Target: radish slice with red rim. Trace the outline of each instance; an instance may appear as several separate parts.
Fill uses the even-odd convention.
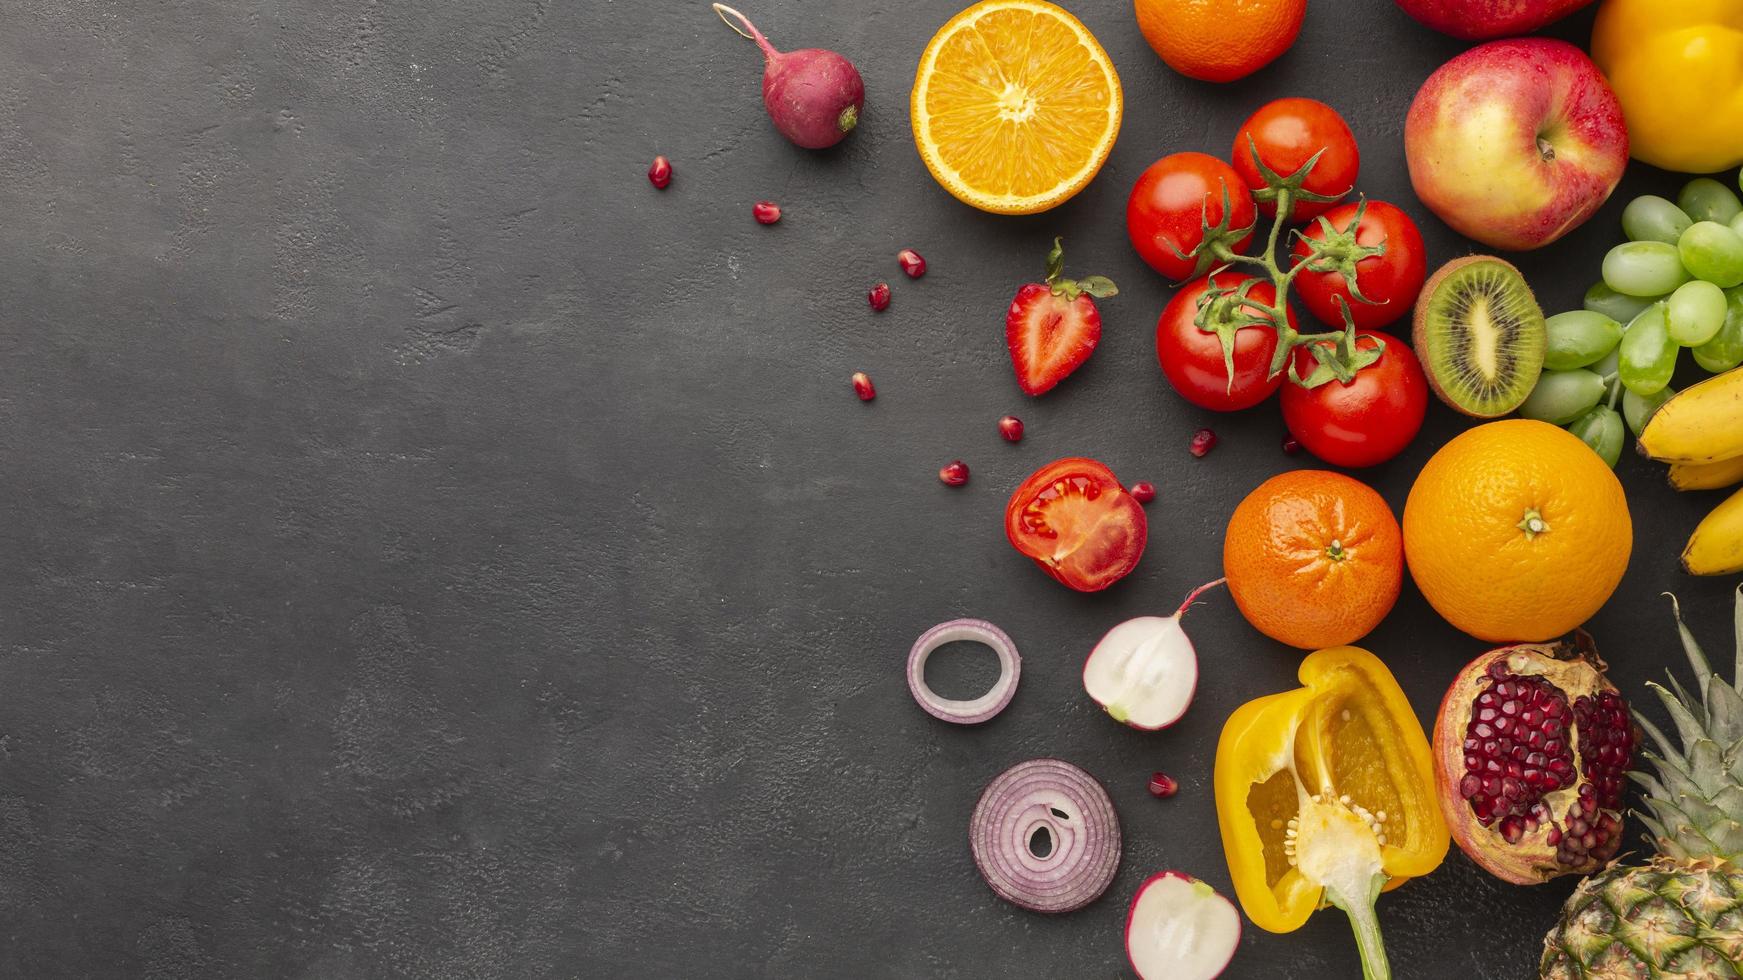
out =
[[[977,724],[988,720],[1000,713],[1013,697],[1020,676],[1020,656],[1014,643],[1007,634],[989,622],[975,619],[958,619],[934,626],[919,637],[911,650],[907,663],[907,680],[912,695],[922,708],[935,717],[954,724]],[[959,641],[974,642],[992,648],[1000,663],[1000,677],[985,694],[970,700],[955,700],[942,697],[928,687],[924,677],[925,665],[931,654],[946,644]]]
[[[1021,907],[1041,913],[1069,912],[1085,906],[1103,894],[1115,876],[1121,853],[1121,836],[1117,815],[1108,794],[1094,778],[1075,765],[1056,759],[1038,759],[1016,765],[995,778],[984,790],[970,820],[970,848],[980,873],[997,895]]]
[[[1182,617],[1202,593],[1224,582],[1220,579],[1194,590],[1173,615],[1166,617],[1149,616],[1132,619],[1115,626],[1093,648],[1083,667],[1083,682],[1086,692],[1114,719],[1133,728],[1150,731],[1166,728],[1178,721],[1193,700],[1198,676],[1198,662],[1195,649],[1181,624]]]
[[[1125,937],[1129,961],[1141,980],[1211,980],[1223,973],[1238,947],[1241,933],[1241,919],[1233,904],[1202,881],[1179,872],[1166,871],[1149,878],[1135,894],[1128,915]]]

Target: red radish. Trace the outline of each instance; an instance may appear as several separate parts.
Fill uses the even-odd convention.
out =
[[[821,149],[835,145],[856,127],[864,99],[864,84],[853,63],[838,53],[823,49],[804,49],[783,53],[776,50],[766,38],[739,10],[716,2],[711,7],[736,33],[755,42],[765,55],[763,96],[767,112],[776,128],[793,143],[806,149]]]
[[[669,161],[664,155],[656,155],[651,164],[647,174],[650,182],[655,188],[663,190],[670,184],[672,177],[672,169]]]
[[[1184,613],[1202,593],[1225,582],[1220,578],[1191,592],[1176,612],[1168,617],[1138,617],[1117,625],[1100,640],[1087,658],[1083,671],[1084,690],[1115,720],[1140,730],[1153,731],[1171,726],[1184,714],[1194,695],[1199,670],[1195,650],[1180,623]]]
[[[869,290],[867,295],[868,303],[873,311],[882,312],[889,307],[891,299],[891,290],[886,282],[878,282]]]
[[[765,225],[771,225],[779,221],[782,215],[781,208],[772,201],[758,201],[753,206],[753,216],[758,223]]]
[[[1119,290],[1107,277],[1093,276],[1078,280],[1063,279],[1062,239],[1056,238],[1046,261],[1046,282],[1026,284],[1019,290],[1008,311],[1006,324],[1007,344],[1021,390],[1035,396],[1052,389],[1087,360],[1101,339],[1101,318],[1093,298],[1112,298]]]
[[[855,372],[851,378],[853,389],[861,401],[872,401],[876,395],[875,388],[868,374],[864,372]]]
[[[1129,962],[1140,980],[1212,980],[1222,974],[1238,949],[1242,924],[1235,906],[1205,883],[1178,871],[1164,871],[1149,878],[1135,893],[1128,915],[1125,937]]]

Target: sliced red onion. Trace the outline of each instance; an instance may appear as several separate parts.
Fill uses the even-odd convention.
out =
[[[1115,876],[1121,853],[1121,836],[1117,816],[1107,792],[1093,777],[1074,765],[1057,759],[1038,759],[1016,765],[993,780],[983,792],[970,821],[970,845],[976,865],[995,894],[1019,906],[1042,913],[1069,912],[1085,906],[1103,894]],[[1047,830],[1051,847],[1043,858],[1035,853],[1038,831]]]
[[[958,619],[934,626],[919,637],[911,650],[907,664],[907,678],[912,695],[922,708],[935,717],[947,722],[966,725],[984,722],[999,714],[1013,697],[1020,676],[1020,657],[1016,646],[1007,634],[989,622],[975,619]],[[925,664],[932,653],[945,644],[958,641],[969,641],[982,644],[994,650],[1000,662],[1000,677],[986,693],[972,700],[954,700],[941,697],[927,686],[924,677]]]

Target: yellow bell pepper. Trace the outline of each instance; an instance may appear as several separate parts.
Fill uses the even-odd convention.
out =
[[[1600,9],[1592,38],[1592,56],[1619,97],[1626,119],[1633,157],[1652,165],[1677,172],[1708,173],[1738,166],[1743,160],[1743,0],[1606,0]]]
[[[1268,932],[1289,932],[1301,927],[1315,910],[1331,903],[1347,911],[1354,928],[1366,978],[1377,980],[1390,977],[1374,906],[1380,892],[1435,870],[1446,857],[1450,837],[1437,802],[1430,749],[1423,728],[1392,675],[1376,656],[1358,647],[1336,647],[1309,654],[1297,669],[1302,688],[1257,699],[1234,711],[1223,728],[1215,759],[1214,792],[1224,849],[1237,895],[1249,919]]]

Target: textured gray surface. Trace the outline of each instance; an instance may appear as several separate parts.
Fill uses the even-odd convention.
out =
[[[1416,27],[1384,0],[1316,1],[1295,50],[1253,80],[1218,88],[1177,78],[1146,49],[1122,0],[1072,4],[1113,54],[1127,91],[1125,132],[1102,176],[1071,205],[1039,218],[993,219],[955,204],[923,172],[907,135],[907,86],[920,49],[954,4],[761,1],[750,12],[781,46],[832,45],[858,60],[871,94],[861,131],[831,154],[789,149],[762,117],[756,53],[695,2],[317,0],[22,0],[0,34],[0,497],[0,975],[27,977],[1112,977],[1124,970],[1119,933],[1131,890],[1154,869],[1179,867],[1228,888],[1207,783],[1220,720],[1245,698],[1290,686],[1297,657],[1254,634],[1220,595],[1192,614],[1205,668],[1197,704],[1177,729],[1141,736],[1100,717],[1078,686],[1080,657],[1109,624],[1172,607],[1190,586],[1217,575],[1221,523],[1246,489],[1286,466],[1275,407],[1212,420],[1166,391],[1154,364],[1151,326],[1169,291],[1129,252],[1121,212],[1132,178],[1165,150],[1225,151],[1242,116],[1273,95],[1318,95],[1347,113],[1364,145],[1363,189],[1422,218],[1435,263],[1467,248],[1417,206],[1403,174],[1400,128],[1414,86],[1460,45]],[[1124,818],[1127,854],[1115,886],[1096,906],[1053,920],[994,899],[969,865],[964,823],[981,785],[1007,765],[1039,754],[1067,757],[1104,780]],[[1068,452],[1100,456],[1127,480],[1157,481],[1150,551],[1132,579],[1100,597],[1070,595],[1008,550],[999,523],[1006,492],[1035,465]],[[1454,855],[1439,873],[1383,899],[1381,915],[1400,977],[1523,977],[1567,887],[1506,888]],[[1630,694],[1675,656],[1661,589],[1678,588],[1697,627],[1716,639],[1728,621],[1726,583],[1681,579],[1673,551],[1709,500],[1675,497],[1646,463],[1625,459],[1640,548],[1617,600],[1592,623]],[[1079,374],[1041,401],[1017,393],[1002,349],[1001,310],[1060,233],[1073,269],[1119,280],[1101,349]],[[978,731],[936,724],[907,699],[900,662],[921,629],[963,613],[999,621],[1025,651],[1023,685],[1008,713]],[[1368,644],[1392,663],[1426,719],[1455,668],[1477,652],[1410,591]],[[1286,938],[1248,929],[1233,977],[1353,976],[1348,926],[1333,912]],[[1620,199],[1562,246],[1521,260],[1549,307],[1573,306],[1614,235]],[[1421,442],[1370,478],[1397,507],[1420,463],[1462,424],[1436,405]],[[891,259],[902,245],[921,249],[933,271],[911,284]],[[671,156],[678,177],[661,195],[641,175],[656,151]],[[1186,454],[1190,432],[1210,421],[1223,444],[1202,462]],[[1181,779],[1180,796],[1157,803],[1143,787],[1155,767]],[[1004,445],[992,423],[1010,410],[1030,424],[1027,442]],[[862,293],[877,278],[896,288],[890,312],[870,315]],[[872,372],[881,396],[862,406],[846,386],[853,369]],[[960,455],[975,479],[952,492],[933,473]],[[1673,180],[1636,169],[1624,191],[1675,191]],[[787,208],[773,229],[749,219],[759,197]]]

